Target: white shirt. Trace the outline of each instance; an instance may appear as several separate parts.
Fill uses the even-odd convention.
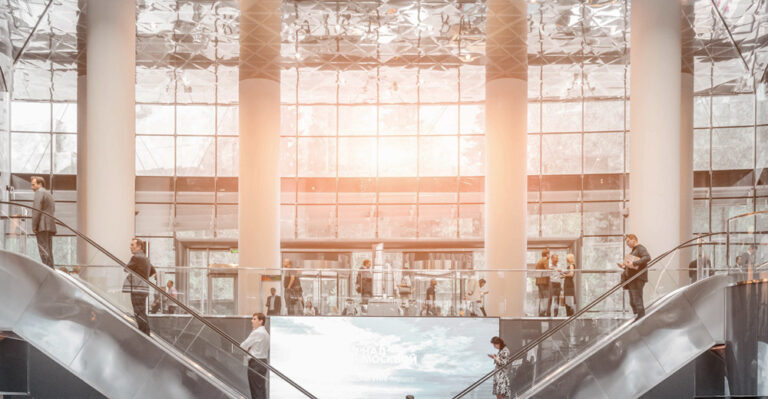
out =
[[[241,345],[241,347],[249,352],[254,357],[258,359],[266,359],[268,358],[270,342],[270,337],[264,326],[260,326],[252,331],[250,334]]]

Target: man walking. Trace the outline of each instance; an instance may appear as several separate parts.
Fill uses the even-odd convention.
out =
[[[274,287],[270,289],[271,295],[267,299],[267,315],[280,315],[281,309],[281,297],[276,294],[276,290]]]
[[[51,194],[45,187],[45,180],[39,176],[33,176],[30,180],[32,190],[34,191],[34,201],[33,205],[34,209],[32,219],[32,229],[37,239],[39,253],[42,262],[52,268],[54,268],[54,262],[52,248],[52,238],[56,233],[56,223],[52,217],[55,212],[55,202]],[[40,211],[48,213],[48,215],[41,213]]]
[[[130,294],[132,304],[134,311],[136,322],[139,329],[146,334],[150,335],[150,330],[148,318],[146,311],[146,301],[149,294],[149,286],[142,280],[130,272],[126,277],[123,285],[122,292]],[[131,239],[130,248],[132,255],[127,267],[142,277],[147,279],[151,276],[155,275],[156,271],[145,254],[145,243],[137,238]]]
[[[247,351],[253,357],[248,359],[248,368],[247,373],[252,399],[262,399],[266,398],[266,389],[267,367],[270,343],[270,337],[264,325],[267,317],[262,313],[254,313],[252,319],[252,325],[253,329],[249,336],[242,342],[241,347]]]
[[[651,258],[646,248],[642,245],[640,245],[637,236],[633,234],[628,234],[625,241],[626,245],[631,249],[630,257],[621,265],[625,270],[627,280],[638,274],[642,274],[631,282],[626,288],[629,292],[630,300],[630,305],[637,319],[643,318],[645,311],[643,301],[643,288],[648,279],[646,268]]]

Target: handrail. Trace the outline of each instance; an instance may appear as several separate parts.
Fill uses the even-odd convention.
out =
[[[68,229],[87,242],[119,265],[126,271],[130,273],[136,278],[138,278],[172,302],[180,308],[231,343],[235,347],[242,352],[249,358],[254,360],[266,368],[280,377],[286,382],[308,397],[314,399],[318,399],[302,387],[279,371],[275,369],[270,365],[253,356],[247,351],[242,348],[238,342],[190,308],[178,300],[161,288],[139,274],[127,267],[127,265],[114,255],[102,247],[90,238],[78,231],[74,229],[53,215],[29,205],[6,201],[0,201],[0,204],[22,207],[47,216],[51,218],[58,224]]]
[[[503,368],[493,370],[482,377],[477,381],[453,397],[453,399],[460,399],[502,370],[512,365],[514,361],[527,354],[531,350],[559,331],[572,321],[579,318],[593,307],[620,289],[629,284],[642,275],[647,273],[651,267],[667,256],[690,243],[700,239],[712,236],[724,234],[723,232],[717,232],[700,235],[683,243],[651,260],[643,270],[605,292],[590,303],[577,311],[572,315],[544,333],[536,339],[524,346],[512,355],[509,362]]]

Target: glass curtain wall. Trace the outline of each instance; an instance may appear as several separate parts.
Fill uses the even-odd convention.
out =
[[[12,79],[10,117],[4,122],[10,126],[10,143],[3,141],[5,156],[10,159],[11,183],[14,189],[10,199],[31,205],[33,194],[29,186],[29,177],[36,175],[44,178],[57,203],[57,217],[76,227],[77,119],[77,26],[79,14],[76,1],[54,1],[46,13],[44,4],[32,1],[5,5],[10,8],[9,29],[14,58],[24,49],[13,67],[13,75],[4,78]],[[74,238],[64,233],[53,237],[55,264],[70,265],[76,262]],[[20,246],[22,227],[32,233],[29,224],[23,224],[15,231],[10,231],[7,240]],[[29,256],[39,259],[35,238],[27,236],[26,251]],[[34,32],[32,28],[39,19],[39,24]]]
[[[283,240],[423,240],[482,240],[484,193],[484,56],[485,2],[403,1],[285,1],[283,5],[281,164],[282,187],[281,228]],[[176,263],[176,241],[237,240],[237,217],[239,8],[236,1],[154,1],[137,1],[136,140],[137,234],[149,239],[152,262],[162,266]],[[529,234],[533,237],[582,237],[581,268],[612,269],[611,262],[624,252],[620,237],[626,232],[621,210],[627,200],[628,150],[628,2],[537,2],[529,4]],[[747,20],[761,13],[744,0],[717,3],[743,55],[742,61],[710,2],[697,1],[693,19],[695,30],[695,233],[720,231],[729,215],[768,208],[766,166],[768,162],[768,113],[764,86],[758,86],[767,48]],[[76,226],[77,98],[77,0],[57,0],[51,5],[14,68],[9,121],[10,139],[6,147],[18,200],[31,200],[27,179],[35,173],[48,178],[58,203],[57,215]],[[11,17],[11,39],[14,51],[20,50],[47,3],[11,0],[0,5]],[[56,263],[73,264],[75,249],[70,237],[56,236]],[[613,280],[595,276],[585,280],[582,292],[599,292]]]
[[[725,232],[728,218],[741,214],[768,209],[768,105],[765,69],[768,58],[767,39],[752,30],[753,21],[762,18],[759,7],[749,3],[733,1],[718,5],[719,15],[711,6],[697,2],[694,11],[694,30],[701,47],[694,57],[694,192],[693,233]],[[731,226],[741,231],[753,231],[755,227],[752,220],[745,218],[740,224]],[[715,265],[725,265],[725,251],[716,251]],[[731,34],[738,47],[730,45]],[[726,31],[723,21],[728,25],[730,32]],[[719,54],[715,58],[709,54]]]
[[[161,266],[176,265],[175,241],[237,240],[238,108],[238,6],[236,1],[216,1],[182,2],[166,0],[149,2],[137,1],[136,95],[136,234],[148,240],[150,256],[154,263]]]
[[[484,124],[484,2],[455,3],[440,1],[384,2],[289,1],[283,3],[283,47],[281,148],[281,233],[283,239],[352,239],[357,240],[428,239],[483,239]]]
[[[528,236],[539,238],[582,238],[582,257],[577,260],[579,268],[588,269],[616,270],[615,261],[622,256],[626,221],[620,210],[627,205],[629,105],[628,101],[629,75],[629,38],[626,32],[629,27],[628,7],[625,2],[591,5],[581,2],[562,4],[554,2],[529,4],[528,12],[532,27],[528,35],[529,70],[528,141]],[[581,277],[582,303],[615,284],[617,277],[611,274],[586,274]],[[531,279],[528,290],[534,292],[536,288]],[[619,308],[621,304],[607,304]],[[561,267],[566,264],[562,256]]]

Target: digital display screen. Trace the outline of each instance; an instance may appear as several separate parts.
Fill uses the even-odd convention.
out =
[[[273,317],[270,321],[271,338],[270,363],[278,370],[319,398],[404,398],[409,394],[418,399],[443,399],[451,397],[493,369],[493,361],[486,355],[496,352],[489,340],[499,332],[499,320],[495,318],[339,317]],[[270,398],[302,398],[301,394],[278,377],[272,376],[270,380]],[[473,397],[491,397],[491,384],[483,384],[480,391],[473,392]]]

